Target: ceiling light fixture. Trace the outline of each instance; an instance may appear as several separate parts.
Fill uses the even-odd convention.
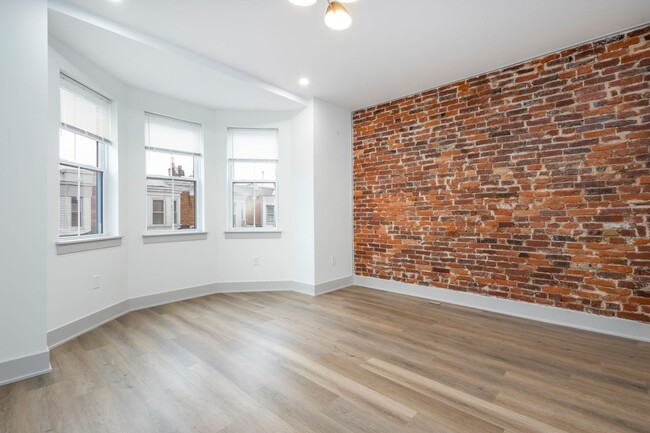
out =
[[[307,77],[303,77],[299,79],[299,82],[300,86],[305,87],[309,85],[309,79],[305,78]]]
[[[340,3],[336,1],[331,1],[328,6],[324,20],[327,26],[335,30],[343,30],[348,28],[351,24],[352,20],[346,8]]]
[[[328,5],[324,19],[327,26],[335,30],[343,30],[349,28],[352,22],[352,19],[349,13],[342,3],[351,3],[357,0],[340,0],[338,1],[328,0]],[[292,3],[303,7],[310,6],[316,3],[317,0],[288,0]]]

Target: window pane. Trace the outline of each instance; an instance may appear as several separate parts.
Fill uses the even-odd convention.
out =
[[[62,160],[95,167],[99,167],[98,150],[98,143],[94,140],[74,133],[64,129],[60,129],[59,156]]]
[[[194,178],[194,157],[189,155],[172,154],[172,176],[187,177]]]
[[[146,172],[148,175],[167,176],[171,174],[171,156],[169,153],[152,151],[148,150],[146,153]]]
[[[252,162],[233,162],[233,180],[253,180],[255,175],[255,164]]]
[[[97,167],[98,165],[98,145],[97,141],[91,139],[77,134],[75,134],[75,162],[80,164]]]
[[[157,176],[174,176],[194,178],[194,157],[190,155],[174,154],[175,153],[147,150],[146,153],[146,171],[148,175]]]
[[[174,220],[178,225],[174,228],[179,229],[196,229],[196,205],[195,201],[196,193],[196,183],[192,181],[188,181],[174,180],[174,191],[175,195],[174,200]]]
[[[76,200],[79,194],[79,171],[77,167],[72,167],[60,165],[60,183],[59,206],[59,236],[74,236],[78,235],[78,227],[72,225],[72,204],[73,198]]]
[[[272,228],[276,228],[276,187],[276,183],[257,183],[233,182],[232,199],[233,227],[238,228],[259,228],[263,227]]]
[[[233,173],[232,176],[233,180],[257,180],[262,181],[266,180],[275,181],[277,176],[277,163],[273,162],[269,163],[261,162],[249,162],[233,161],[232,166]]]
[[[232,197],[233,227],[239,228],[248,227],[255,227],[255,218],[254,193],[254,183],[247,183],[235,182],[233,185]]]
[[[196,183],[193,181],[187,181],[176,179],[165,179],[147,178],[147,191],[148,199],[151,204],[151,216],[148,223],[148,229],[153,230],[171,230],[192,229],[196,229],[196,210],[195,201]]]
[[[151,204],[151,215],[148,219],[148,229],[173,230],[172,219],[165,216],[169,211],[167,208],[172,196],[172,191],[173,181],[170,179],[157,179],[147,178],[147,199]]]
[[[103,173],[85,169],[80,169],[80,178],[79,217],[79,233],[80,235],[101,233],[101,196],[102,174]]]
[[[76,161],[75,160],[75,134],[69,131],[64,129],[60,129],[59,154],[60,159],[72,162]]]
[[[261,201],[261,210],[262,214],[261,219],[263,227],[272,228],[276,228],[276,217],[275,213],[276,199],[276,183],[258,183],[256,186],[256,193],[257,199]]]
[[[95,234],[101,233],[101,213],[102,173],[75,167],[60,165],[60,212],[59,219],[60,223],[59,236],[71,236]]]
[[[254,180],[276,180],[276,173],[277,163],[267,163],[255,162],[255,175]]]

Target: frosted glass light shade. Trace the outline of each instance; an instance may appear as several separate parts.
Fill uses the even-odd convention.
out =
[[[292,3],[299,6],[310,6],[316,3],[317,0],[288,0]]]
[[[346,8],[340,3],[336,1],[332,1],[328,6],[324,20],[327,26],[335,30],[342,30],[346,29],[351,25],[352,21],[351,17],[348,12]]]

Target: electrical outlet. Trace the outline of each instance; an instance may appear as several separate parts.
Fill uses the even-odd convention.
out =
[[[260,264],[260,257],[258,256],[254,256],[253,259],[253,265],[255,266],[259,266]]]
[[[97,274],[92,276],[92,289],[95,290],[100,288],[100,278],[101,278],[99,274]]]
[[[330,262],[332,266],[336,265],[336,256],[334,255],[332,255],[330,259]]]

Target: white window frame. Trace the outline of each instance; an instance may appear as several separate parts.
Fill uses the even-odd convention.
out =
[[[60,118],[59,125],[59,133],[65,130],[79,136],[87,138],[96,142],[97,146],[97,166],[92,166],[60,158],[59,155],[59,166],[65,166],[78,170],[79,177],[82,169],[91,171],[100,175],[97,187],[97,233],[87,234],[81,234],[80,232],[82,225],[78,224],[77,229],[77,234],[61,234],[61,224],[59,220],[58,235],[59,240],[67,240],[92,238],[105,236],[106,232],[105,222],[106,218],[105,203],[106,205],[106,175],[105,177],[107,154],[107,148],[112,142],[110,139],[96,135],[92,133],[65,123]],[[111,106],[113,102],[108,98],[65,73],[60,71],[60,81],[65,80],[71,81],[94,96],[105,100],[109,105],[108,115],[109,117],[109,131],[112,112]],[[79,207],[83,202],[78,192],[77,198]],[[70,215],[65,216],[71,220],[72,208],[70,204]],[[59,218],[61,218],[61,209],[58,210]],[[60,180],[59,178],[59,195],[60,193]],[[81,222],[81,215],[79,215],[79,223]],[[81,208],[77,209],[81,212]]]
[[[156,148],[145,144],[144,148],[146,153],[148,151],[178,155],[191,156],[193,159],[193,169],[194,177],[178,176],[168,176],[148,174],[145,167],[145,193],[148,197],[147,218],[146,235],[163,235],[171,233],[185,233],[187,234],[203,232],[203,219],[202,215],[203,197],[203,153]],[[194,191],[194,229],[181,229],[180,201],[173,198],[174,194],[173,185],[175,181],[189,182],[193,183]],[[172,181],[172,192],[169,198],[162,196],[149,196],[147,189],[148,179]],[[167,230],[156,228],[160,224],[153,224],[153,199],[164,199],[165,203],[165,213],[163,226],[172,226]],[[145,119],[148,116],[156,116],[196,125],[200,128],[200,139],[202,148],[204,143],[203,130],[203,126],[199,123],[157,113],[149,112],[145,112]],[[168,222],[167,219],[168,212],[172,216],[172,220]],[[176,214],[174,211],[174,202],[176,202]],[[175,217],[177,222],[174,222]]]
[[[227,209],[228,214],[227,219],[227,232],[246,233],[280,233],[280,211],[279,207],[280,197],[280,161],[281,157],[280,146],[280,131],[276,128],[262,128],[228,127],[227,150],[227,166],[228,196],[227,200],[228,204]],[[274,205],[275,227],[266,227],[266,214],[264,202],[262,204],[263,213],[262,218],[262,227],[236,227],[233,220],[234,214],[234,185],[237,183],[245,183],[258,184],[271,183],[275,184],[275,198]],[[262,130],[275,132],[278,149],[278,157],[274,159],[264,158],[233,158],[233,132],[239,130]],[[275,163],[276,180],[233,179],[234,165],[235,162],[262,163]],[[254,193],[253,198],[253,207],[255,210],[255,202],[256,196]]]

